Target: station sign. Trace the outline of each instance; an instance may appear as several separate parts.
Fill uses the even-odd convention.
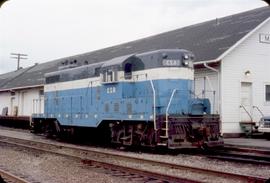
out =
[[[259,36],[259,42],[262,43],[270,44],[270,34],[268,34],[260,33]]]

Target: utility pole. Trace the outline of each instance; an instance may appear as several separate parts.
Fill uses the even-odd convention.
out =
[[[270,5],[270,0],[262,0],[265,2],[269,5]]]
[[[27,56],[29,55],[17,53],[11,53],[12,57],[10,57],[17,60],[17,70],[21,69],[20,68],[20,60],[23,59],[27,59]]]
[[[0,0],[0,8],[2,5],[3,4],[8,0]]]

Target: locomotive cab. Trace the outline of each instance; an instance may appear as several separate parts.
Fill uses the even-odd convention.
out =
[[[118,57],[106,62],[102,65],[101,72],[101,80],[103,84],[116,82],[120,82],[126,80],[131,80],[133,72],[141,70],[144,70],[144,64],[139,58],[134,55],[128,55],[126,56]]]

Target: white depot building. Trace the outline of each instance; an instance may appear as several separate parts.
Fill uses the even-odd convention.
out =
[[[58,67],[65,67],[65,64],[71,63],[75,66],[107,60],[118,56],[165,48],[181,48],[193,51],[196,57],[195,68],[195,94],[199,97],[206,97],[210,98],[212,106],[212,112],[220,114],[221,118],[221,126],[223,135],[238,135],[242,133],[240,122],[258,122],[262,115],[270,115],[270,7],[261,8],[222,18],[216,19],[153,36],[119,45],[83,54],[65,58],[41,64],[37,64],[31,67],[0,75],[0,111],[4,108],[8,108],[8,115],[29,116],[33,113],[43,112],[44,108],[44,94],[43,90],[44,82],[44,74],[50,72],[57,70]]]

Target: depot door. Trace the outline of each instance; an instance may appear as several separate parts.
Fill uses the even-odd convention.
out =
[[[252,121],[252,83],[246,82],[242,82],[241,85],[241,101],[240,110],[241,122],[245,122]]]
[[[11,97],[10,111],[9,115],[14,115],[14,111],[15,101],[15,97]]]

